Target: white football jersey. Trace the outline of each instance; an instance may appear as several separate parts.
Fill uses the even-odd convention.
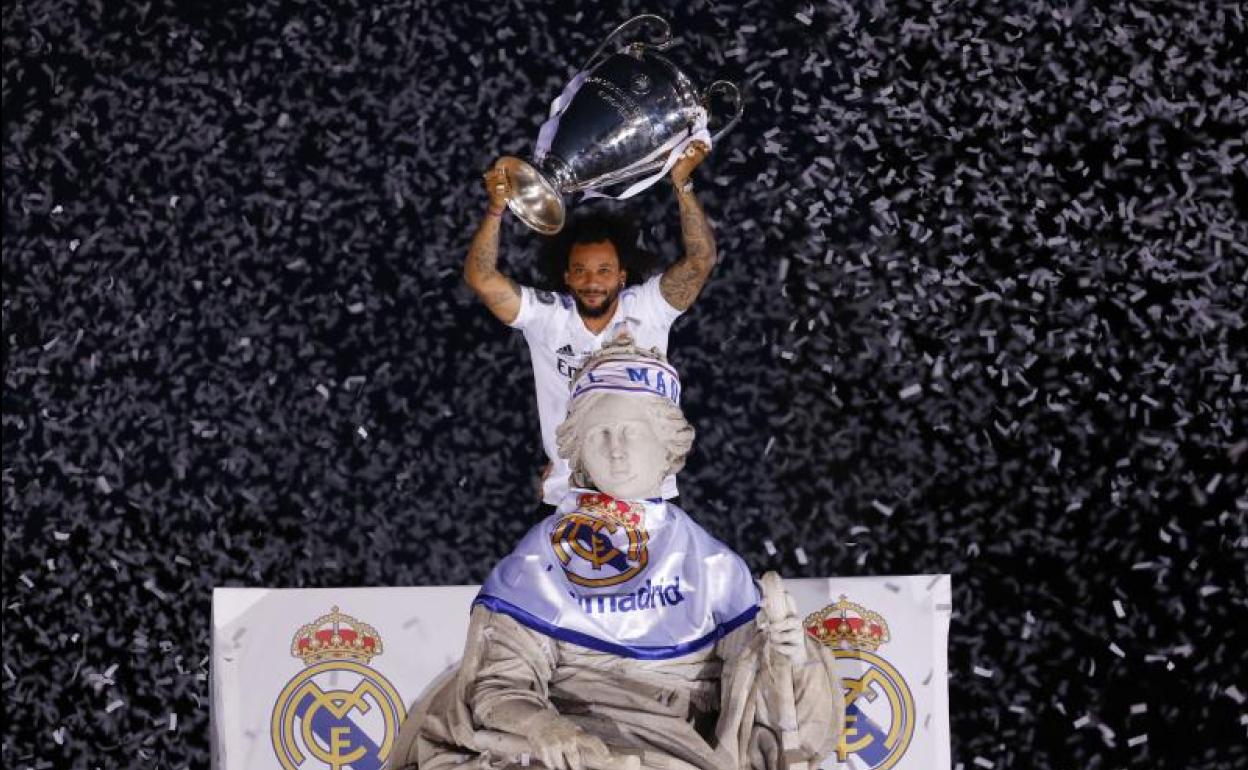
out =
[[[644,283],[623,289],[614,316],[599,334],[594,334],[586,328],[570,295],[543,291],[526,286],[521,287],[521,309],[511,326],[522,331],[530,349],[544,450],[554,465],[543,486],[543,501],[556,506],[569,489],[570,466],[557,455],[556,430],[566,417],[571,380],[590,354],[626,329],[640,348],[657,348],[666,356],[670,326],[681,313],[667,302],[660,290],[660,275],[656,274]],[[662,495],[669,499],[678,495],[675,477],[670,475],[663,483]]]

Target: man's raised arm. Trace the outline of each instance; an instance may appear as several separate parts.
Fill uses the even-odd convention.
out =
[[[521,310],[521,294],[517,283],[497,270],[499,233],[502,219],[512,192],[505,170],[495,167],[485,174],[485,183],[490,202],[488,210],[474,236],[464,266],[464,279],[490,311],[501,321],[507,324],[513,323]]]
[[[686,310],[692,305],[716,264],[717,254],[713,231],[705,214],[693,191],[689,176],[708,154],[708,147],[695,141],[673,167],[670,174],[676,193],[680,211],[682,236],[685,254],[662,274],[660,285],[662,295],[671,306],[681,311]]]

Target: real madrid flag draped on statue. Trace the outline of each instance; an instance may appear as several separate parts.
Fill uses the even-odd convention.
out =
[[[654,659],[675,657],[699,649],[753,618],[758,611],[758,594],[749,571],[735,554],[708,534],[677,507],[660,499],[631,504],[589,491],[572,492],[556,513],[532,529],[512,554],[503,559],[488,578],[476,603],[506,615],[539,632],[593,649],[632,658]]]

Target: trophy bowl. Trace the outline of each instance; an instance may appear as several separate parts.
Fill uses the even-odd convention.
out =
[[[567,214],[564,196],[579,192],[626,199],[658,181],[674,160],[673,154],[692,137],[705,135],[713,97],[719,93],[731,100],[735,111],[731,119],[709,139],[712,143],[736,125],[743,111],[740,89],[729,81],[717,81],[702,90],[662,52],[671,45],[670,28],[663,18],[647,13],[624,22],[606,38],[552,106],[551,116],[542,127],[532,161],[506,155],[498,161],[509,177],[514,194],[508,206],[525,225],[547,236],[561,231]],[[636,41],[609,49],[624,33],[648,25],[660,31],[655,41]],[[633,184],[621,194],[611,195],[604,191],[627,181]]]

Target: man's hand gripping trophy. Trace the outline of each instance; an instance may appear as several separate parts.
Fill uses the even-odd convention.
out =
[[[514,194],[513,186],[505,168],[497,163],[484,174],[484,183],[489,201],[489,213],[494,216],[501,217]]]
[[[704,143],[700,141],[693,141],[683,152],[669,172],[672,185],[679,192],[688,192],[691,187],[690,178],[693,172],[709,154],[710,148]],[[690,185],[689,189],[685,188]]]

